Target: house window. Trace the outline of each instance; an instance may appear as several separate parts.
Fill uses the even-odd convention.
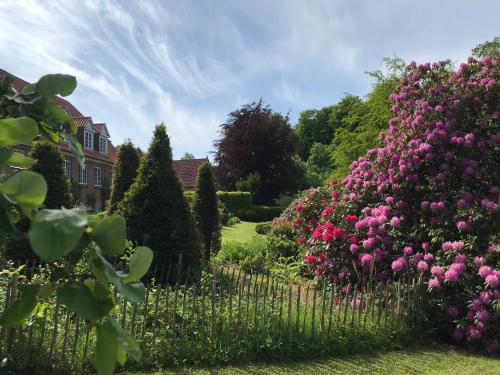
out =
[[[101,168],[99,167],[94,167],[94,186],[99,187],[101,186]]]
[[[84,166],[79,166],[79,183],[82,184],[86,185],[87,183],[87,167],[85,163]]]
[[[71,179],[72,165],[72,164],[71,160],[65,159],[64,161],[64,165],[66,176],[69,179]]]
[[[22,155],[26,155],[26,150],[20,149],[15,148],[13,151]]]
[[[93,133],[85,130],[84,133],[84,148],[92,150],[93,148]]]
[[[100,136],[99,139],[99,152],[102,154],[107,154],[107,138]]]

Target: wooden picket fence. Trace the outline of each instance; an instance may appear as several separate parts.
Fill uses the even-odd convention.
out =
[[[174,265],[156,273],[156,279],[164,279],[171,272],[177,272],[175,285],[162,286],[155,282],[155,277],[147,284],[146,302],[141,304],[131,303],[116,294],[117,306],[113,313],[115,320],[138,339],[143,352],[142,363],[178,363],[203,362],[216,351],[233,350],[244,352],[247,345],[266,345],[278,349],[286,345],[305,343],[330,344],[343,337],[355,336],[364,339],[386,332],[395,333],[419,326],[425,293],[414,279],[397,282],[346,286],[326,285],[314,289],[311,284],[286,284],[268,275],[253,275],[231,266],[220,266],[206,273],[196,282],[185,281],[180,266]],[[88,324],[54,300],[39,306],[23,327],[0,329],[0,359],[6,358],[20,365],[38,363],[54,369],[65,369],[77,372],[92,368],[95,334]],[[44,270],[40,267],[31,267],[25,280],[16,274],[1,281],[0,290],[4,308],[16,300],[20,284],[33,280]]]

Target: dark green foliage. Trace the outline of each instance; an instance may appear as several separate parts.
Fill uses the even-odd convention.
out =
[[[250,192],[252,195],[252,197],[255,197],[261,184],[261,177],[259,173],[257,172],[253,172],[248,175],[245,179],[241,179],[236,182],[235,186],[237,191],[241,191]]]
[[[211,240],[220,238],[220,222],[217,197],[214,177],[211,165],[207,161],[199,167],[195,192],[196,197],[193,208],[198,230],[200,234],[204,249],[205,260],[209,260],[212,254],[219,250],[215,247]],[[215,245],[220,246],[220,240]]]
[[[143,244],[151,248],[154,252],[153,268],[176,263],[181,254],[184,267],[190,267],[191,271],[198,271],[202,257],[201,246],[196,231],[194,220],[183,192],[182,186],[172,167],[172,152],[164,124],[155,126],[154,135],[147,154],[142,157],[135,181],[125,195],[119,206],[126,217],[128,238],[134,242]]]
[[[44,142],[36,142],[30,151],[28,155],[36,161],[31,168],[32,171],[40,173],[45,179],[47,183],[47,194],[44,203],[45,207],[51,209],[60,209],[61,207],[70,208],[75,204],[70,189],[70,185],[65,173],[63,166],[64,160],[60,150],[55,145]],[[5,252],[8,259],[19,260],[25,260],[37,258],[26,239],[18,240],[8,237],[5,244]],[[23,218],[17,225],[20,230],[24,232],[29,228],[29,221]]]
[[[70,181],[70,185],[71,193],[73,197],[75,202],[75,206],[79,204],[80,203],[81,195],[81,190],[80,186],[78,182],[72,179]]]
[[[28,156],[36,160],[36,162],[31,168],[32,171],[40,173],[46,180],[48,189],[44,204],[46,208],[55,209],[60,209],[61,207],[70,208],[74,205],[74,201],[72,197],[68,180],[63,167],[64,161],[61,151],[55,145],[43,142],[36,142],[30,151]]]
[[[262,180],[254,197],[257,203],[269,204],[282,193],[289,192],[291,188],[292,174],[292,156],[295,151],[295,144],[288,117],[275,112],[261,100],[256,103],[245,105],[228,115],[227,122],[221,125],[221,138],[215,142],[216,151],[215,160],[217,164],[216,173],[218,182],[224,190],[234,190],[236,182],[242,179],[246,179],[249,174],[258,172]]]
[[[329,122],[330,114],[332,110],[332,106],[328,107],[325,107],[319,110],[306,110],[301,113],[297,124],[294,129],[294,131],[298,138],[299,154],[302,160],[307,160],[309,156],[310,150],[314,143],[328,144],[331,142],[333,135],[333,129]]]
[[[500,37],[498,36],[493,39],[493,40],[482,43],[472,49],[472,55],[478,58],[482,58],[486,56],[490,56],[492,58],[498,58],[500,55]]]
[[[249,208],[252,204],[252,198],[251,193],[247,192],[232,192],[218,191],[217,196],[224,206],[228,211],[234,214],[240,209]]]
[[[181,156],[180,160],[188,160],[195,159],[195,158],[194,154],[190,153],[191,152],[187,152],[185,153]]]
[[[193,208],[194,203],[196,198],[195,192],[193,191],[184,191],[184,196],[188,203],[191,208]]]
[[[111,214],[116,211],[119,203],[132,184],[136,175],[139,164],[140,156],[139,152],[142,153],[139,149],[135,148],[131,142],[129,142],[117,147],[118,152],[117,155],[117,161],[114,168],[114,173],[111,194],[107,208],[107,213]]]
[[[265,223],[260,223],[256,225],[255,229],[256,233],[264,235],[268,233],[271,227],[271,222],[263,222]]]
[[[259,205],[255,205],[248,208],[238,210],[236,214],[241,220],[245,221],[256,222],[269,221],[280,215],[284,209],[283,207],[275,207]]]
[[[101,192],[100,196],[101,200],[101,209],[104,210],[107,206],[108,201],[109,201],[111,190],[111,183],[109,178],[103,176],[102,181]]]

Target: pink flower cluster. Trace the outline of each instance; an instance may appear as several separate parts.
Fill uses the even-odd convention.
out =
[[[379,281],[405,276],[409,273],[428,285],[430,295],[436,314],[436,324],[455,339],[480,343],[491,352],[499,349],[500,323],[492,305],[500,297],[500,246],[494,238],[500,231],[500,159],[500,60],[486,57],[479,61],[471,58],[454,71],[449,62],[429,64],[410,63],[392,95],[392,116],[387,131],[381,133],[381,146],[351,164],[349,173],[340,186],[335,184],[308,191],[288,208],[283,215],[300,240],[309,250],[305,260],[309,265],[308,256],[314,256],[315,275],[343,285],[364,280],[371,274]],[[316,260],[322,252],[325,258],[323,262]]]

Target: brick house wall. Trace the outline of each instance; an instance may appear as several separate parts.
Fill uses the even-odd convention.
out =
[[[105,123],[94,123],[91,117],[86,117],[68,101],[60,97],[56,97],[56,103],[67,112],[77,125],[78,129],[77,134],[77,139],[81,144],[83,149],[86,162],[86,181],[81,179],[82,175],[80,171],[80,167],[76,159],[69,150],[67,145],[61,141],[58,146],[61,150],[65,161],[63,166],[69,178],[72,182],[72,190],[78,192],[80,205],[87,207],[91,211],[100,211],[103,209],[101,201],[101,195],[106,178],[111,186],[113,169],[116,159],[116,150],[110,140],[110,136]],[[29,83],[1,69],[0,70],[0,81],[7,75],[10,75],[13,79],[11,84],[12,88],[19,92]],[[14,147],[15,151],[26,155],[32,146],[25,144],[19,144]],[[93,139],[90,145],[85,143],[85,131],[89,134],[88,139]]]

